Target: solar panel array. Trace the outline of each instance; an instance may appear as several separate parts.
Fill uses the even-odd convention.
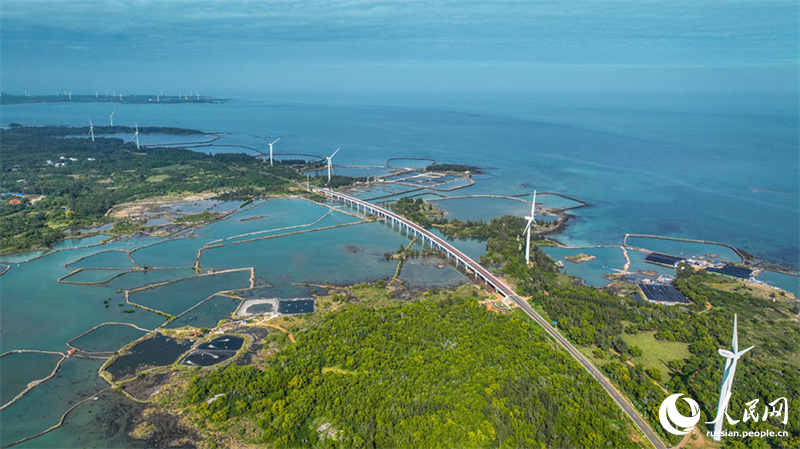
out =
[[[645,258],[645,262],[662,265],[673,266],[686,259],[678,257],[673,256],[659,253],[649,253]]]
[[[711,267],[707,268],[707,271],[731,276],[741,278],[747,279],[751,277],[753,272],[752,270],[731,265],[726,264],[721,268],[717,268]]]
[[[644,293],[648,300],[656,302],[689,304],[691,302],[686,298],[672,285],[664,285],[638,284]]]

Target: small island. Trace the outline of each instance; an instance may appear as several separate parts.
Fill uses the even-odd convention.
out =
[[[584,254],[586,253],[582,253],[572,256],[565,256],[564,259],[574,263],[580,263],[592,260],[596,258],[594,255]]]

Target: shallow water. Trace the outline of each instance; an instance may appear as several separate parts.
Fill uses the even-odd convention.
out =
[[[100,252],[85,258],[71,262],[66,266],[69,268],[115,268],[125,269],[132,268],[136,266],[134,263],[125,251],[108,251],[104,252]]]
[[[221,319],[229,317],[236,309],[239,305],[240,301],[235,299],[223,296],[213,296],[205,302],[171,322],[166,326],[169,328],[177,328],[185,326],[192,326],[196,328],[214,328]]]
[[[61,448],[97,448],[108,449],[115,448],[126,449],[151,448],[152,444],[146,441],[132,439],[126,434],[131,430],[131,424],[141,410],[143,406],[115,392],[106,392],[98,395],[98,400],[84,403],[69,414],[62,427],[56,429],[40,437],[23,443],[14,447],[23,448],[40,448],[44,449]]]
[[[543,251],[557,261],[561,260],[564,264],[564,271],[568,274],[581,278],[589,285],[599,287],[607,285],[611,282],[602,276],[604,275],[614,273],[614,270],[621,270],[625,263],[624,256],[620,248],[600,248],[574,249],[551,247],[540,247]],[[574,256],[582,253],[595,256],[595,259],[579,263],[575,263],[564,259],[565,256]]]
[[[103,283],[112,279],[124,273],[128,273],[128,270],[102,269],[82,269],[82,270],[70,275],[62,280],[62,282],[83,283]]]
[[[768,270],[764,270],[758,275],[757,279],[765,282],[771,285],[778,287],[794,294],[796,297],[800,298],[800,277],[785,274]]]
[[[286,236],[276,239],[259,240],[236,245],[228,245],[218,248],[210,248],[202,253],[201,267],[212,266],[221,269],[253,266],[256,270],[257,277],[267,283],[281,285],[306,282],[316,284],[331,283],[338,284],[355,283],[389,277],[393,273],[394,265],[383,261],[383,253],[397,248],[408,240],[381,223],[368,223],[354,226],[330,229],[325,231]]]
[[[456,286],[470,281],[452,266],[445,263],[442,259],[421,257],[408,259],[404,262],[399,279],[403,281],[406,286],[410,288],[425,289],[440,288]]]
[[[455,199],[441,200],[432,202],[436,207],[443,210],[447,213],[446,218],[451,219],[457,219],[462,221],[475,220],[489,221],[493,218],[508,215],[524,217],[530,214],[530,199],[519,200],[507,198],[457,198]]]
[[[11,353],[0,358],[0,404],[5,404],[25,389],[28,384],[33,381],[43,379],[51,373],[62,356],[56,354],[34,353]]]
[[[686,258],[697,257],[716,262],[718,261],[741,262],[741,258],[734,251],[727,247],[717,245],[701,243],[685,242],[643,237],[629,237],[627,240],[628,245],[646,249],[653,251]]]
[[[197,259],[197,251],[205,244],[212,240],[207,237],[180,237],[170,240],[168,240],[136,250],[131,253],[131,257],[141,266],[164,268],[192,267]]]
[[[108,282],[107,285],[110,289],[116,290],[121,289],[127,290],[152,284],[188,277],[195,274],[194,269],[151,269],[146,271],[138,271],[128,272]]]
[[[104,360],[96,360],[71,358],[64,361],[55,377],[38,386],[10,407],[0,412],[0,421],[3,425],[3,431],[0,435],[0,444],[4,446],[20,439],[42,431],[58,423],[63,413],[70,407],[85,398],[90,397],[109,385],[97,376],[97,372]]]
[[[129,326],[117,324],[108,324],[98,328],[83,336],[72,341],[71,345],[81,350],[93,352],[112,352],[117,350],[129,343],[143,336],[145,332]]]
[[[141,290],[130,294],[130,301],[151,308],[174,315],[181,313],[221,291],[241,289],[250,287],[250,270],[241,270],[232,272],[197,276],[188,278],[164,285]]]
[[[334,169],[333,174],[335,175],[357,177],[379,177],[388,175],[396,170],[389,168],[366,168],[344,167],[339,167]],[[303,172],[313,178],[318,176],[321,177],[327,177],[327,168],[323,169]]]

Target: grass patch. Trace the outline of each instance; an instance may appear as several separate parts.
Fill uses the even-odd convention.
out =
[[[170,171],[183,170],[187,169],[192,168],[192,166],[187,164],[173,164],[171,165],[170,165],[159,167],[152,169],[152,171],[161,172],[161,173]]]
[[[219,217],[215,214],[207,211],[196,214],[186,215],[174,218],[172,219],[177,223],[194,223],[205,222],[213,220]]]
[[[347,375],[354,375],[358,373],[356,371],[348,370],[343,369],[337,366],[331,366],[329,367],[323,367],[321,371],[324,374],[330,372]]]
[[[378,305],[392,302],[394,298],[391,292],[387,290],[385,282],[381,282],[374,284],[363,283],[354,285],[348,288],[350,294],[369,302],[377,303]]]
[[[146,178],[145,181],[149,183],[153,183],[160,182],[164,181],[170,177],[168,174],[161,174],[157,175],[153,175]]]
[[[624,334],[621,336],[629,346],[636,346],[642,349],[643,353],[642,357],[636,357],[631,359],[632,362],[645,368],[654,368],[660,371],[663,379],[667,379],[670,372],[665,362],[676,359],[685,359],[690,357],[687,343],[677,342],[669,342],[656,340],[653,333],[647,332],[634,335]]]

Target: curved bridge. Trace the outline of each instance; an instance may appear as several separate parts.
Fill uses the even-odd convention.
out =
[[[336,201],[352,207],[367,214],[371,214],[384,219],[393,226],[397,225],[400,229],[418,237],[421,241],[443,252],[447,257],[473,274],[491,289],[513,302],[524,312],[539,325],[595,378],[648,439],[656,449],[666,449],[666,446],[635,409],[626,399],[592,363],[559,332],[555,329],[530,306],[527,301],[517,295],[514,290],[488,270],[463,253],[440,237],[411,221],[387,209],[333,190],[322,188],[313,188],[315,192]]]

